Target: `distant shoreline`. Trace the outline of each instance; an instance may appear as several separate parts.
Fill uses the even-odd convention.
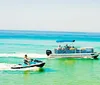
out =
[[[59,31],[53,30],[54,31],[50,30],[35,30],[29,29],[31,30],[25,29],[19,29],[21,30],[17,29],[19,30],[8,29],[10,30],[6,29],[1,29],[0,31],[17,31],[24,32],[22,31],[27,32],[53,32],[60,33],[58,32],[67,33],[65,32],[70,33],[100,33],[100,32],[94,32],[82,31],[61,31],[57,30]]]

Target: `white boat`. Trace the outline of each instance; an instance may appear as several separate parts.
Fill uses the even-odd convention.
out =
[[[67,44],[63,47],[62,48],[59,44],[59,47],[54,49],[53,53],[51,50],[46,50],[46,55],[47,53],[48,58],[92,58],[97,59],[97,58],[99,55],[99,53],[95,52],[93,47],[83,47],[79,48],[72,46],[68,46]],[[57,40],[56,42],[58,43],[65,42],[75,42],[75,40]]]

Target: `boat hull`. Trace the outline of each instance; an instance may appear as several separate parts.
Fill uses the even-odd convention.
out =
[[[73,54],[70,53],[68,54],[51,54],[47,57],[52,58],[92,58],[96,59],[99,55],[98,53],[71,53]]]
[[[38,67],[42,68],[45,64],[44,62],[40,63],[31,65],[23,66],[20,65],[16,66],[10,68],[12,69],[18,69],[29,68]]]

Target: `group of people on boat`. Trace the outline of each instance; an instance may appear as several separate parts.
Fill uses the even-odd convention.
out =
[[[62,47],[63,46],[59,45],[58,48],[54,49],[54,53],[58,54],[63,53],[93,53],[94,52],[93,48],[89,47],[78,48],[73,46],[69,46],[67,43],[66,45]]]
[[[59,44],[57,50],[62,50],[69,49],[67,50],[74,49],[76,48],[74,46],[70,46],[67,44],[63,47],[60,45]]]
[[[59,45],[58,48],[54,49],[54,52],[58,54],[59,53],[74,53],[76,49],[74,46],[69,46],[67,43],[66,45],[62,47],[63,46]]]

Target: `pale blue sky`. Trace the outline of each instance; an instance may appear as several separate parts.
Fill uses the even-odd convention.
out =
[[[88,31],[95,32],[100,32],[100,0],[0,0],[0,29],[5,29],[10,30],[8,29],[19,30],[38,30],[63,31],[81,31],[85,31],[90,32]]]

